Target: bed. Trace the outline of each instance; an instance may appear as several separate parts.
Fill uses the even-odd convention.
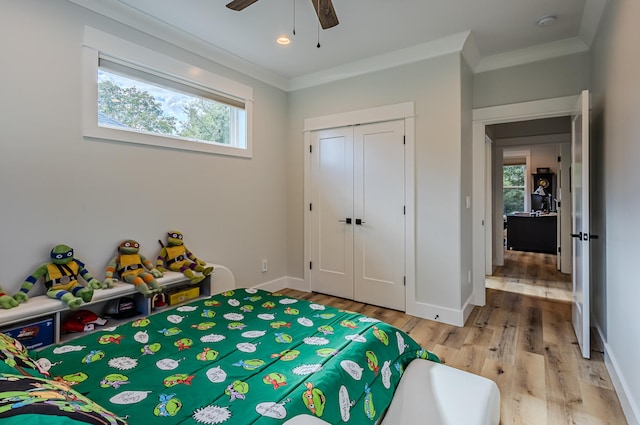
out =
[[[112,327],[106,327],[66,343],[34,353],[11,351],[11,359],[0,366],[0,418],[3,424],[33,424],[62,425],[84,423],[117,425],[174,424],[262,424],[415,423],[406,413],[428,407],[427,397],[434,401],[433,409],[441,418],[437,400],[424,385],[432,380],[432,364],[443,368],[436,355],[422,348],[404,332],[374,318],[257,289],[236,289]],[[474,416],[490,416],[476,423],[495,423],[496,389],[491,387],[489,401],[476,393],[481,411]],[[403,376],[410,366],[414,377],[408,384]],[[420,405],[408,409],[401,400],[410,400]],[[458,389],[465,391],[467,381]]]

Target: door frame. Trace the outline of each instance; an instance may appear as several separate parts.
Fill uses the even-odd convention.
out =
[[[473,174],[472,193],[475,200],[472,207],[472,231],[473,239],[472,270],[473,292],[472,301],[474,305],[482,306],[486,304],[485,275],[485,264],[493,264],[492,250],[486,248],[493,239],[493,221],[491,215],[486,212],[492,210],[491,206],[486,204],[491,198],[490,194],[492,190],[491,179],[486,177],[492,170],[492,159],[486,157],[485,137],[487,125],[571,115],[579,95],[561,97],[473,109]]]
[[[404,170],[406,215],[405,228],[405,273],[406,277],[405,298],[405,308],[408,312],[415,304],[415,279],[416,273],[415,250],[415,102],[410,102],[395,104],[351,111],[335,114],[308,118],[304,119],[303,131],[304,135],[304,206],[304,279],[306,291],[311,291],[311,279],[309,267],[311,259],[311,221],[310,217],[311,189],[311,158],[310,151],[312,131],[386,121],[405,120],[405,147]]]

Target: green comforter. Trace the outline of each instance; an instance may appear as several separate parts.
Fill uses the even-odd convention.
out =
[[[313,415],[331,423],[373,424],[389,405],[404,369],[410,361],[418,357],[437,361],[437,357],[423,349],[405,333],[387,324],[359,314],[255,289],[238,289],[197,301],[113,328],[104,328],[63,345],[50,347],[38,353],[39,361],[52,364],[50,371],[53,378],[73,384],[73,388],[110,411],[126,419],[131,425],[162,424],[262,424],[281,423],[299,414]]]

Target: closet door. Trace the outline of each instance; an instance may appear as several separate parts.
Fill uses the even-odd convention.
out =
[[[311,140],[311,263],[310,277],[312,290],[318,292],[401,310],[405,309],[404,269],[405,265],[405,246],[404,121],[400,120],[313,132]]]
[[[353,133],[352,126],[313,132],[312,136],[311,183],[311,218],[311,290],[349,299],[354,298],[353,271]]]
[[[358,301],[405,311],[405,219],[404,120],[356,126],[354,130],[354,299]]]

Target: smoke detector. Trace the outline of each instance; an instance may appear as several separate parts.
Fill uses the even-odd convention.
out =
[[[536,25],[539,27],[549,27],[553,25],[554,25],[558,18],[554,15],[547,15],[541,17],[536,21]]]

